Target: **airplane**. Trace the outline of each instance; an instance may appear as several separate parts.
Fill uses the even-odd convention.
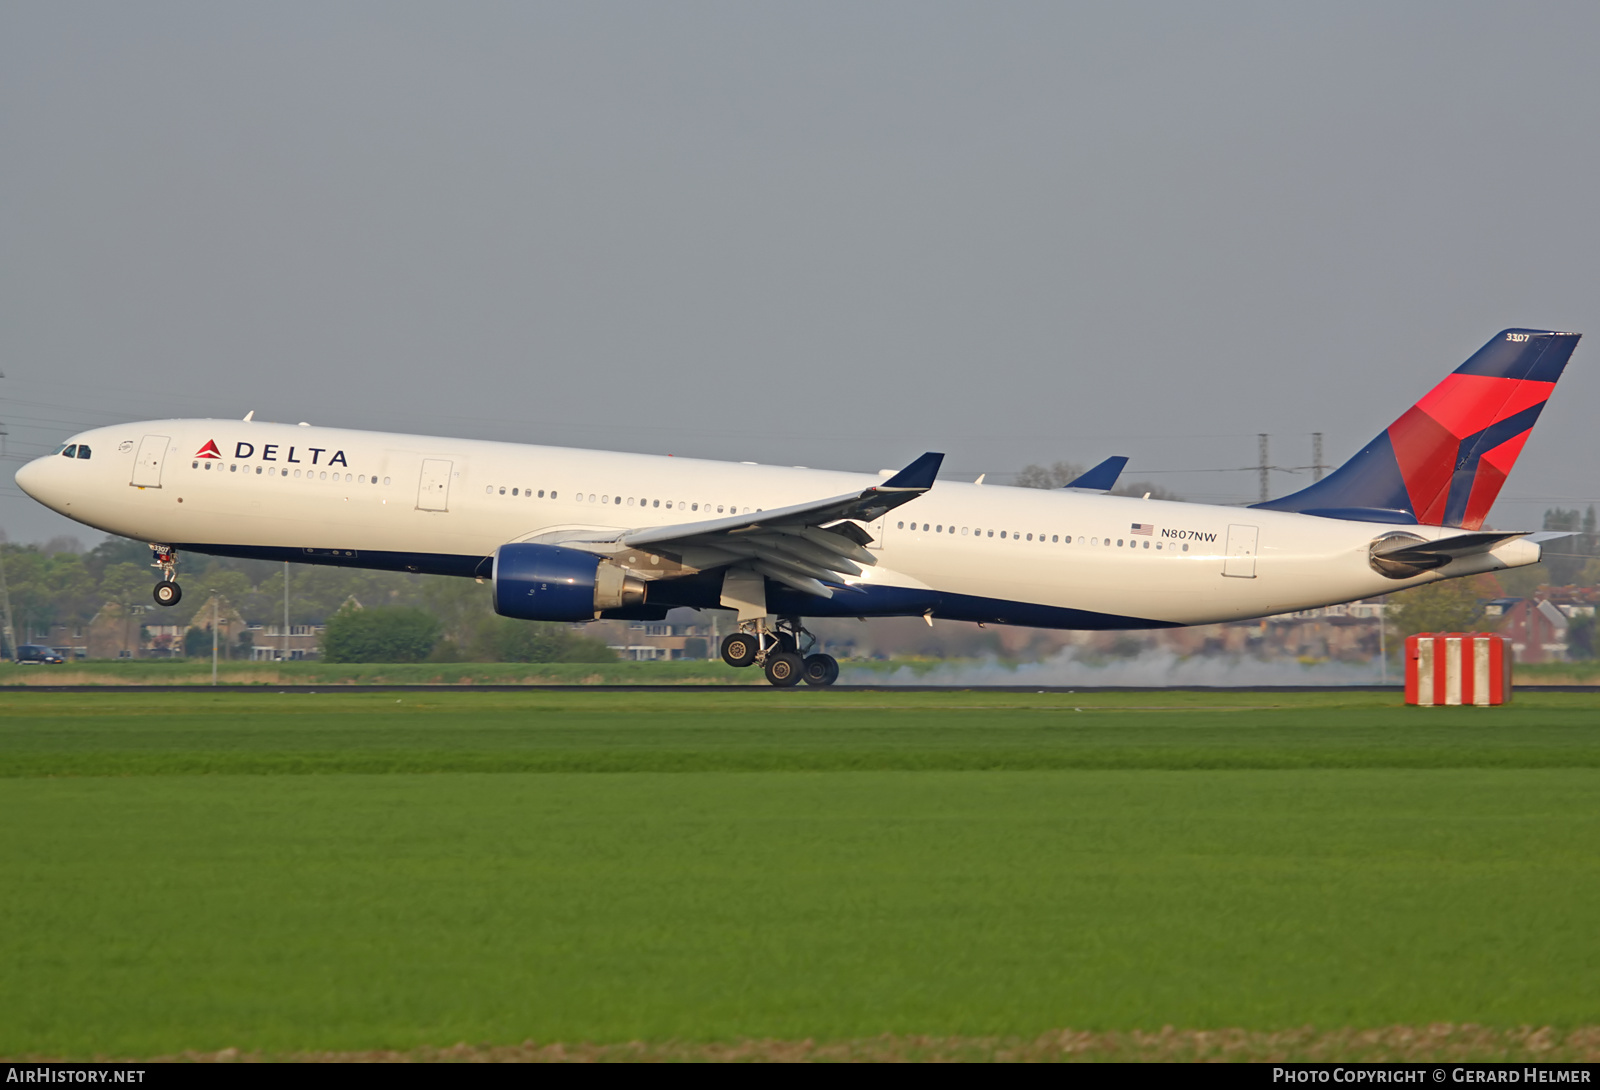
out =
[[[180,600],[177,569],[180,552],[477,578],[490,584],[497,613],[529,620],[660,619],[673,607],[735,610],[738,625],[719,650],[733,667],[760,666],[773,686],[833,684],[840,669],[804,626],[805,618],[906,616],[1067,629],[1150,629],[1239,620],[1346,602],[1430,582],[1537,563],[1544,534],[1486,529],[1484,520],[1580,338],[1574,333],[1512,328],[1499,333],[1336,471],[1296,493],[1245,508],[1108,495],[1126,459],[1113,458],[1061,489],[1044,490],[937,480],[943,454],[927,452],[899,470],[869,474],[272,423],[192,419],[146,421],[85,430],[17,471],[18,486],[51,509],[97,529],[150,543],[161,577],[152,591],[158,605]]]

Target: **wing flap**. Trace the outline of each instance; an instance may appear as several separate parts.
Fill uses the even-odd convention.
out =
[[[862,565],[876,565],[877,557],[863,547],[873,539],[858,523],[873,522],[889,511],[920,496],[933,486],[944,454],[929,451],[878,484],[854,492],[770,510],[763,510],[696,522],[641,528],[607,536],[570,541],[570,546],[617,557],[632,549],[679,555],[685,573],[743,564],[783,584],[819,597],[832,597],[833,589],[826,585],[864,574]],[[662,578],[662,572],[640,573],[648,577]]]

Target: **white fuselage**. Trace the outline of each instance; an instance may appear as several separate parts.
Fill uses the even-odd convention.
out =
[[[206,551],[358,566],[489,575],[488,559],[501,544],[586,531],[615,532],[713,519],[731,511],[780,508],[878,484],[878,475],[256,422],[166,419],[93,429],[68,441],[90,447],[90,458],[40,457],[18,471],[17,482],[30,496],[81,523],[125,537]],[[1385,593],[1421,582],[1537,562],[1540,549],[1520,539],[1413,579],[1393,580],[1373,571],[1367,550],[1375,537],[1401,529],[1429,541],[1458,531],[1426,526],[1357,522],[1262,510],[943,481],[867,528],[879,563],[856,580],[866,590],[895,588],[919,594],[859,595],[859,603],[817,600],[812,616],[906,612],[1076,628],[1069,611],[1118,620],[1116,627],[1207,623],[1281,613]],[[639,574],[653,578],[645,557]]]

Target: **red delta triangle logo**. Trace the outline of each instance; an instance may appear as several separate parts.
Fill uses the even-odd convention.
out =
[[[209,439],[204,446],[200,449],[194,457],[197,459],[221,459],[220,453],[214,441]]]

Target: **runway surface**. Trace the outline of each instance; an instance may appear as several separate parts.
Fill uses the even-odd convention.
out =
[[[517,692],[536,691],[639,693],[747,693],[767,691],[776,695],[799,692],[956,692],[1041,693],[1207,692],[1228,693],[1401,692],[1402,685],[1284,686],[1076,686],[1038,686],[836,685],[823,690],[802,686],[787,689],[758,685],[581,685],[545,684],[419,684],[281,685],[190,684],[184,685],[21,685],[0,687],[0,692],[125,693],[149,692],[170,693],[211,690],[243,692],[320,693],[355,692]],[[1600,685],[1518,685],[1515,691],[1529,693],[1600,693]]]

